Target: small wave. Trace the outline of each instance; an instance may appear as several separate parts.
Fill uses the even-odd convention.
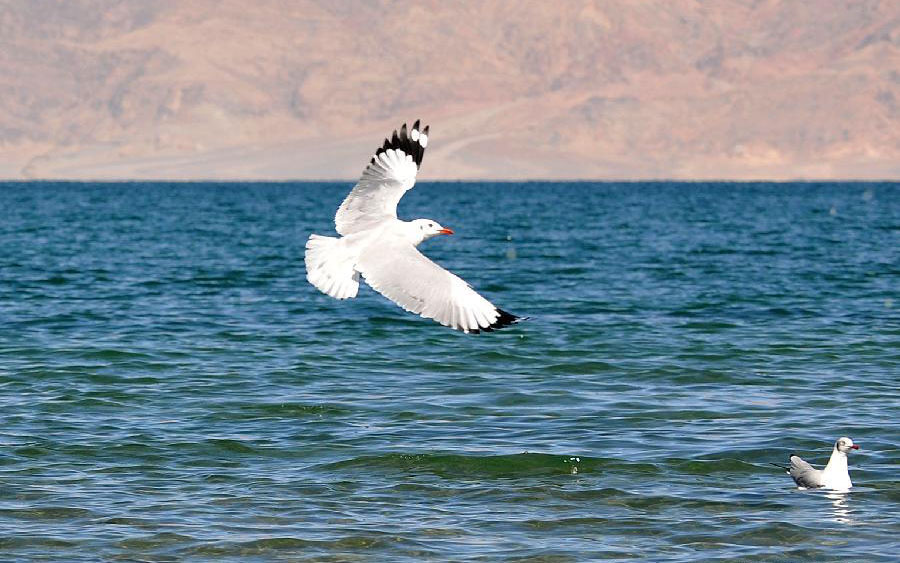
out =
[[[238,542],[218,542],[214,544],[198,545],[184,551],[191,555],[225,557],[281,554],[312,549],[326,553],[333,551],[341,552],[345,550],[366,549],[364,550],[396,548],[393,539],[377,532],[373,532],[366,535],[353,535],[335,539],[309,539],[294,537],[267,537]]]
[[[80,352],[77,357],[84,359],[112,361],[133,360],[145,360],[152,359],[154,356],[141,352],[137,352],[128,350],[105,348],[100,349],[91,349]]]
[[[680,473],[696,475],[708,475],[721,472],[730,473],[739,473],[752,474],[760,471],[759,467],[755,464],[737,458],[725,457],[727,458],[690,460],[676,459],[671,459],[667,460],[666,464],[673,469]]]
[[[419,453],[415,454],[397,453],[373,456],[364,456],[325,465],[324,470],[364,469],[410,473],[429,473],[449,478],[515,478],[575,474],[594,471],[605,462],[581,456],[535,453],[524,452],[519,454],[493,455],[489,456],[450,454],[433,454]]]
[[[207,417],[215,419],[232,420],[238,419],[247,420],[294,418],[299,419],[316,418],[321,417],[336,418],[348,415],[351,411],[345,408],[329,404],[304,403],[294,402],[258,403],[233,402],[221,404],[215,411],[210,413]]]
[[[541,367],[541,371],[552,374],[588,375],[598,373],[616,371],[617,367],[606,362],[594,360],[589,360],[585,361],[577,362],[550,363]]]
[[[6,516],[15,519],[38,521],[57,520],[67,521],[71,520],[91,518],[94,514],[91,510],[76,507],[58,506],[43,506],[45,507],[25,508],[0,509],[0,515]]]

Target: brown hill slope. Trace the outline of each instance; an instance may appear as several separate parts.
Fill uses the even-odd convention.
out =
[[[421,117],[433,127],[432,143],[422,172],[427,178],[900,178],[900,3],[893,1],[800,2],[773,0],[703,3],[685,0],[524,2],[497,0],[470,3],[330,0],[146,2],[140,0],[0,1],[0,177],[145,178],[354,178],[382,136],[401,123]]]

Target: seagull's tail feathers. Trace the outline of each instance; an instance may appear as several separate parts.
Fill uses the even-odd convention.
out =
[[[776,467],[782,470],[786,473],[790,474],[790,467],[788,466],[770,462],[769,465]]]
[[[357,295],[359,284],[359,274],[355,269],[355,259],[346,249],[339,238],[329,237],[311,234],[306,244],[305,261],[307,272],[307,280],[318,289],[329,296],[339,299],[353,298]]]

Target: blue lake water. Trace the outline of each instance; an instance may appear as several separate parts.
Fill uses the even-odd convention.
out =
[[[900,534],[900,183],[421,183],[400,204],[401,218],[431,217],[457,233],[423,243],[422,251],[466,280],[498,306],[532,320],[494,333],[467,336],[404,312],[365,286],[353,301],[333,301],[306,283],[302,252],[309,233],[333,234],[333,213],[353,183],[0,183],[0,559],[45,561],[569,561],[602,560],[693,561],[897,561]],[[794,452],[822,465],[841,434],[862,445],[849,461],[855,488],[847,495],[800,490],[775,466]]]

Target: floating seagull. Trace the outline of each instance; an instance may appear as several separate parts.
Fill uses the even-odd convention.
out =
[[[374,289],[406,310],[466,333],[475,333],[503,328],[517,322],[521,318],[498,308],[472,289],[465,281],[425,257],[416,247],[423,241],[438,235],[451,235],[453,231],[430,219],[403,221],[397,218],[396,207],[403,194],[413,187],[428,140],[429,126],[420,130],[418,119],[409,131],[405,123],[378,149],[363,172],[360,180],[342,203],[335,216],[335,223],[339,238],[311,234],[306,245],[305,259],[308,281],[323,293],[340,300],[357,296],[360,275]]]
[[[791,455],[790,460],[790,467],[780,466],[788,472],[800,489],[817,488],[825,488],[842,491],[848,490],[853,486],[849,475],[847,454],[852,450],[860,449],[849,437],[841,437],[836,441],[829,461],[823,470],[816,469],[797,455]]]

